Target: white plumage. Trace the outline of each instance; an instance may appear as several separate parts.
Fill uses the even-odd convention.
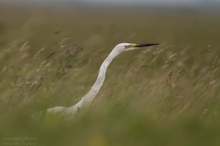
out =
[[[34,118],[38,118],[42,116],[43,113],[47,115],[46,116],[49,114],[55,114],[60,116],[66,120],[71,119],[77,113],[79,109],[87,109],[92,102],[102,86],[105,79],[106,72],[109,65],[115,57],[119,55],[121,53],[127,51],[139,49],[139,48],[144,47],[158,45],[158,43],[149,43],[141,44],[125,43],[121,43],[117,45],[116,45],[109,55],[108,56],[104,61],[100,67],[98,76],[94,84],[86,95],[82,97],[82,98],[79,102],[72,106],[68,107],[58,106],[50,108],[45,111],[40,112],[33,115]]]

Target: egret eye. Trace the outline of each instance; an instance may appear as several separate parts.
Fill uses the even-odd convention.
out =
[[[131,48],[133,46],[131,45],[125,45],[125,48]]]

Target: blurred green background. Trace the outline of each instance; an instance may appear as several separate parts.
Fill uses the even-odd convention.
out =
[[[1,145],[18,145],[57,146],[64,145],[83,146],[123,146],[143,145],[168,146],[196,146],[220,146],[220,140],[220,115],[219,90],[220,72],[219,68],[220,64],[219,56],[220,42],[220,21],[218,12],[187,8],[183,9],[151,8],[134,8],[130,7],[124,8],[82,8],[66,6],[60,7],[26,7],[8,6],[0,8],[0,124],[0,131]],[[68,106],[75,104],[90,88],[96,79],[99,68],[102,62],[116,44],[123,42],[139,43],[148,42],[160,42],[160,46],[123,53],[113,61],[107,72],[106,81],[88,111],[78,117],[71,123],[66,123],[59,119],[43,119],[37,122],[30,118],[31,114],[57,105]]]

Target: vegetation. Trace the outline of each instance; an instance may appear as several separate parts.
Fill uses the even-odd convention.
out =
[[[111,9],[103,10],[91,10],[72,8],[45,8],[41,9],[35,8],[5,8],[0,8],[0,109],[1,113],[0,120],[0,127],[1,145],[35,145],[40,146],[81,145],[92,146],[147,145],[180,146],[209,145],[216,146],[220,145],[220,124],[220,92],[220,68],[219,46],[220,23],[218,14],[191,10],[184,11],[180,10],[132,10],[123,10],[115,9],[115,13]],[[108,69],[105,83],[89,110],[80,116],[70,124],[65,123],[60,119],[44,119],[40,122],[33,121],[29,116],[34,113],[57,105],[69,106],[77,102],[89,89],[96,79],[99,66],[114,46],[121,42],[160,42],[161,46],[124,53],[116,58]]]

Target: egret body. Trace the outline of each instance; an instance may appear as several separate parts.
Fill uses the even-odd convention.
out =
[[[92,102],[102,86],[104,82],[107,69],[109,65],[115,57],[119,55],[120,53],[133,50],[139,49],[143,47],[154,46],[159,44],[157,43],[147,43],[143,44],[125,43],[121,43],[117,45],[116,45],[109,55],[107,57],[103,62],[99,70],[99,73],[97,78],[95,82],[87,94],[83,96],[79,102],[72,106],[68,107],[58,106],[50,108],[46,110],[46,115],[49,114],[55,114],[59,115],[64,118],[68,118],[68,119],[75,115],[78,111],[80,109],[87,109]],[[41,116],[41,112],[36,114],[33,116],[36,117]]]

